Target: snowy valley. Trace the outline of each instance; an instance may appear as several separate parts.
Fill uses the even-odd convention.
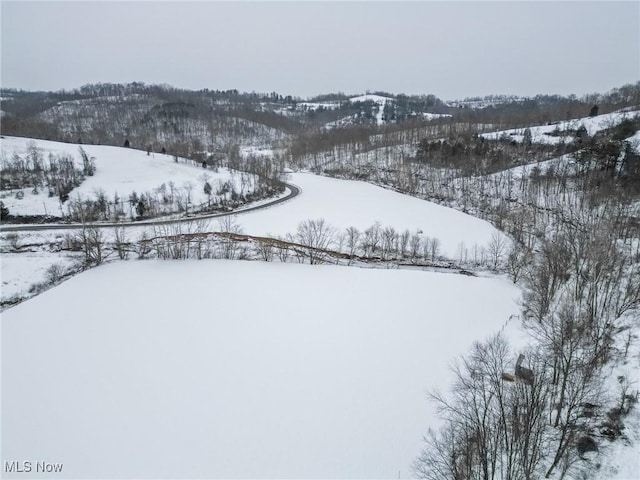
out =
[[[56,95],[34,115],[20,109],[22,92],[3,92],[12,116],[0,139],[2,171],[0,246],[2,374],[1,458],[62,461],[64,478],[482,478],[483,468],[491,470],[490,478],[629,479],[638,474],[640,350],[640,85],[628,87],[636,95],[602,94],[599,113],[573,99],[538,99],[538,111],[519,110],[523,100],[441,102],[437,98],[385,94],[331,95],[307,99],[233,92],[181,91],[162,86],[104,84]],[[6,478],[40,478],[44,472],[21,472],[15,464]]]

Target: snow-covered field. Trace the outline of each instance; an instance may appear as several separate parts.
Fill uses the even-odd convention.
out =
[[[583,125],[586,129],[588,134],[592,136],[599,131],[612,127],[620,123],[627,118],[633,118],[640,115],[640,110],[634,111],[614,112],[593,117],[587,117],[558,122],[551,125],[543,125],[530,127],[532,142],[536,143],[557,144],[563,142],[567,143],[573,141],[575,131]],[[521,143],[524,137],[524,128],[520,128],[482,134],[484,138],[497,140],[504,136]],[[571,132],[564,135],[552,135],[554,131],[561,132]]]
[[[11,299],[24,297],[34,285],[47,282],[47,270],[54,265],[59,265],[62,272],[80,260],[76,257],[65,253],[41,251],[43,252],[2,253],[0,259],[0,276],[1,280],[0,301],[10,301]]]
[[[424,272],[255,262],[211,261],[128,261],[102,266],[84,273],[2,314],[2,458],[62,462],[64,478],[177,478],[404,478],[410,475],[410,464],[420,450],[426,429],[438,423],[434,406],[425,398],[428,389],[449,387],[449,364],[475,340],[484,338],[499,330],[518,309],[519,290],[506,280]],[[506,331],[517,328],[513,320]]]
[[[304,173],[291,173],[288,180],[302,188],[302,193],[288,202],[262,210],[237,214],[236,219],[244,233],[261,236],[284,236],[295,233],[300,222],[310,219],[324,218],[329,224],[342,232],[352,225],[362,231],[379,222],[382,227],[393,226],[399,233],[407,229],[412,233],[421,231],[424,238],[436,238],[440,241],[439,254],[453,260],[462,243],[469,250],[475,245],[486,248],[493,235],[504,236],[488,223],[452,209],[362,182],[335,179]],[[29,269],[22,274],[8,263],[12,257],[1,255],[0,259],[3,287],[0,298],[5,301],[16,296],[26,297],[31,285],[42,281],[40,273],[34,274],[30,271],[43,272],[53,263],[57,262],[58,255],[43,253],[28,258]],[[47,230],[16,232],[18,243],[32,245],[58,243],[68,231]],[[138,224],[127,227],[127,241],[137,241],[146,230],[151,237],[151,227]],[[215,231],[221,228],[216,219],[208,222],[208,230]],[[8,235],[4,234],[1,239],[4,245],[9,245]],[[110,239],[113,234],[112,230],[105,230],[105,238]],[[26,258],[20,254],[16,254],[16,258]]]
[[[391,226],[400,232],[408,229],[413,233],[420,230],[425,237],[440,239],[441,253],[450,258],[454,258],[461,242],[468,248],[477,245],[485,248],[493,235],[503,235],[489,223],[458,211],[429,202],[363,182],[328,178],[305,173],[293,173],[288,181],[302,188],[302,194],[291,201],[273,208],[240,215],[237,219],[245,233],[256,235],[283,235],[295,232],[299,223],[305,220],[323,218],[331,225],[343,231],[351,225],[362,231],[379,222],[382,227]]]
[[[26,154],[30,142],[34,142],[41,151],[46,162],[50,153],[57,154],[67,154],[73,157],[78,165],[82,165],[79,152],[79,146],[83,148],[89,156],[95,157],[96,170],[95,175],[87,177],[81,185],[72,190],[70,197],[94,198],[96,191],[103,190],[108,200],[112,201],[116,193],[121,198],[127,199],[132,192],[139,194],[153,191],[165,185],[165,191],[170,192],[172,183],[174,190],[188,190],[193,204],[198,205],[207,201],[208,197],[204,192],[204,184],[208,180],[214,194],[226,182],[230,182],[239,192],[241,188],[239,174],[220,167],[217,172],[187,163],[182,159],[176,164],[173,156],[156,153],[149,155],[143,151],[120,147],[93,145],[81,145],[18,137],[3,137],[0,141],[0,150],[2,155],[9,159],[15,153],[21,156]],[[30,189],[23,189],[24,198],[17,199],[14,192],[3,192],[2,200],[13,215],[52,215],[59,216],[67,213],[66,208],[57,197],[48,197],[46,189],[41,189],[39,194],[33,194]]]

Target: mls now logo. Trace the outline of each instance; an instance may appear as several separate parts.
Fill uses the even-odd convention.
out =
[[[40,473],[57,473],[62,472],[63,467],[63,463],[52,463],[41,461],[35,462],[35,471],[34,469],[33,462],[29,461],[25,461],[21,462],[17,461],[4,461],[4,473],[29,473],[33,471]]]

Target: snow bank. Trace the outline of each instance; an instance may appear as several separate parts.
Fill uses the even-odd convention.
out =
[[[411,271],[227,261],[129,262],[106,265],[86,272],[2,314],[2,459],[38,459],[64,463],[64,477],[163,478],[386,478],[407,477],[411,463],[420,450],[427,427],[437,424],[437,416],[425,393],[436,386],[447,389],[450,379],[448,365],[472,343],[497,331],[517,309],[518,290],[505,280]]]

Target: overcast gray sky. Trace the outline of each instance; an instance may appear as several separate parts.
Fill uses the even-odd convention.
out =
[[[49,90],[75,87],[94,82],[125,82],[166,83],[179,87],[271,92],[304,97],[330,92],[360,93],[377,90],[411,94],[432,93],[444,99],[499,93],[530,95],[538,93],[580,94],[599,92],[640,80],[640,2],[266,2],[122,2],[13,2],[1,1],[1,81],[3,87]]]

